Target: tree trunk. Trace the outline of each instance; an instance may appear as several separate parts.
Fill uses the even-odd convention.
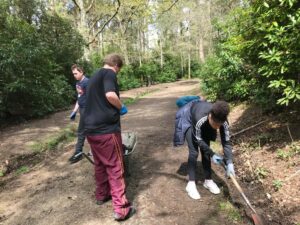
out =
[[[180,59],[181,63],[181,77],[185,76],[184,75],[184,58],[182,53],[180,53],[180,57],[181,61]]]
[[[104,49],[103,36],[101,32],[98,36],[98,42],[97,40],[98,45],[98,49],[101,57],[102,59],[104,54]]]
[[[213,51],[212,47],[213,49],[212,45],[213,47],[212,40],[212,27],[211,23],[212,25],[211,18],[212,18],[211,13],[211,1],[209,0],[207,2],[207,11],[208,15],[207,13],[208,17],[207,15],[209,21],[208,22],[208,27],[209,25],[208,31],[209,35],[208,36],[208,54],[209,56],[212,52]],[[205,58],[204,59],[205,61]]]
[[[86,17],[86,10],[84,6],[84,1],[82,0],[76,0],[77,5],[79,9],[79,17],[80,17],[77,24],[78,28],[80,32],[83,36],[86,41],[88,42],[89,40],[88,30],[87,26]],[[89,51],[90,53],[89,46],[86,46],[84,49],[84,59],[88,59]]]
[[[188,57],[188,79],[191,79],[191,55],[189,50]]]
[[[160,64],[161,70],[163,67],[164,62],[163,55],[163,51],[162,42],[162,38],[160,37],[159,41],[160,39]]]
[[[143,40],[142,40],[143,38],[140,27],[138,29],[138,36],[139,50],[139,54],[138,52],[139,58],[139,65],[142,66],[142,62],[143,46]]]
[[[125,40],[121,40],[121,45],[120,45],[122,53],[124,57],[125,64],[127,65],[131,64],[130,63],[128,55],[128,52],[126,40],[124,41]]]
[[[205,61],[204,50],[203,43],[203,39],[201,35],[199,35],[199,59],[201,63],[204,63]]]
[[[191,79],[191,39],[190,35],[191,35],[189,32],[188,41],[188,79]]]
[[[126,29],[123,24],[122,21],[119,16],[116,16],[117,20],[118,20],[119,26],[121,32],[119,45],[122,53],[124,57],[125,64],[127,65],[131,64],[130,63],[128,55],[128,51],[126,37],[125,32],[126,34]]]
[[[86,10],[85,12],[84,4],[83,0],[77,0],[79,8],[80,14],[80,19],[79,28],[85,30],[86,24]]]

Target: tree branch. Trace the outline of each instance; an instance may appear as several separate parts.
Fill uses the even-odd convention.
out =
[[[134,11],[130,13],[132,14],[129,16],[128,17],[126,20],[126,24],[125,29],[121,29],[121,30],[123,33],[123,35],[125,35],[129,26],[129,24],[132,20],[132,16],[136,13]],[[122,22],[125,20],[121,20],[121,19],[117,17],[118,22],[120,27],[122,27]]]
[[[292,142],[294,142],[291,132],[289,128],[289,124],[287,124],[287,129]]]
[[[231,137],[234,137],[242,133],[244,133],[244,132],[254,128],[258,126],[263,123],[267,122],[268,120],[269,119],[262,121],[258,123],[244,129],[231,135]]]
[[[96,33],[91,41],[87,43],[87,47],[88,46],[94,42],[95,42],[96,38],[104,29],[107,25],[118,13],[121,5],[120,0],[117,0],[118,4],[118,6],[115,13],[112,15],[110,19],[105,22],[100,30]]]
[[[162,11],[161,15],[167,12],[173,8],[173,6],[180,0],[175,0],[169,8],[163,11]]]
[[[92,25],[89,25],[89,27],[93,27],[92,28],[96,26],[97,22],[99,22],[99,21],[101,18],[99,16],[98,18],[91,21]],[[102,18],[107,17],[111,15],[108,14],[106,14],[102,16]]]
[[[86,12],[87,14],[89,11],[92,7],[94,3],[94,0],[92,0],[89,6],[87,7]]]
[[[81,9],[76,1],[77,0],[72,0],[75,5],[77,6],[80,11],[81,11]]]

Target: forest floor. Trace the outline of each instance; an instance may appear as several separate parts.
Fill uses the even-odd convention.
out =
[[[153,225],[160,224],[217,225],[250,224],[249,211],[230,180],[226,179],[221,168],[213,165],[214,172],[213,177],[222,190],[221,195],[212,195],[202,185],[203,179],[200,158],[198,164],[198,189],[202,198],[197,201],[190,199],[185,192],[187,177],[187,159],[188,151],[186,145],[174,150],[172,143],[175,113],[177,109],[175,102],[177,98],[184,95],[199,94],[199,80],[189,80],[140,88],[120,93],[122,98],[136,98],[134,102],[128,106],[129,113],[121,118],[123,132],[133,131],[137,133],[138,141],[135,152],[129,158],[130,176],[126,178],[127,185],[127,196],[137,209],[137,214],[121,224]],[[0,130],[0,225],[22,225],[53,224],[57,225],[78,224],[82,225],[105,224],[110,225],[119,224],[112,219],[111,201],[101,206],[95,205],[93,167],[85,158],[72,166],[68,162],[68,158],[73,154],[75,140],[67,144],[59,144],[55,149],[41,152],[35,151],[33,147],[58,134],[71,125],[68,116],[71,111],[62,111],[45,118],[7,127]],[[299,207],[300,203],[299,160],[300,118],[297,112],[270,118],[261,114],[257,109],[244,105],[233,107],[229,120],[233,134],[261,121],[267,120],[258,126],[233,137],[237,177],[246,194],[267,224],[280,224],[284,225],[300,223]],[[86,142],[85,153],[90,150]],[[287,118],[292,118],[293,123],[289,123]],[[211,146],[218,148],[218,143]],[[76,127],[77,120],[72,127]],[[279,118],[285,118],[284,122]]]

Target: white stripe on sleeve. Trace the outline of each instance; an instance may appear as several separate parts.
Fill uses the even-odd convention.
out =
[[[225,140],[225,141],[229,141],[230,139],[229,129],[229,125],[227,121],[225,121],[223,125],[224,126]]]
[[[196,132],[196,136],[195,134],[197,141],[202,141],[201,132],[201,126],[207,121],[208,117],[206,116],[204,117],[203,117],[199,120],[198,121],[196,125],[196,130],[195,128]]]

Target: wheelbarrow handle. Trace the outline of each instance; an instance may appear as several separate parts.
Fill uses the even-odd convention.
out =
[[[94,162],[86,153],[82,152],[82,154],[90,163],[94,165]]]

